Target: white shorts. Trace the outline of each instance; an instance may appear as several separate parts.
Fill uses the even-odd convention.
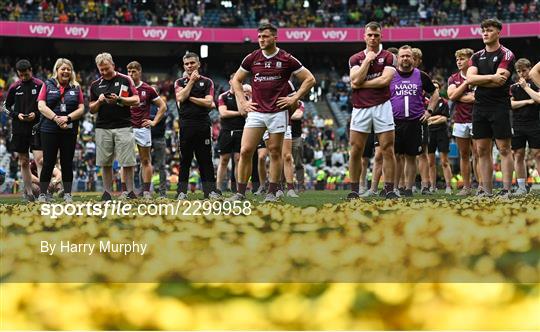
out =
[[[284,135],[284,140],[292,140],[292,132],[290,124],[289,126],[288,124],[287,129]],[[263,135],[263,140],[265,141],[269,139],[269,134],[268,130],[266,130]]]
[[[391,131],[395,129],[392,107],[390,101],[386,101],[385,103],[367,108],[353,108],[350,126],[350,130],[365,133],[371,133],[373,130],[376,134]]]
[[[149,128],[133,128],[134,135],[135,137],[135,141],[138,146],[145,147],[151,147],[152,143],[151,142],[151,129]]]
[[[288,125],[288,111],[281,111],[283,112],[273,113],[249,112],[247,116],[244,128],[267,128],[269,133],[285,133]]]
[[[454,123],[452,135],[455,137],[462,138],[472,138],[473,133],[472,124],[473,123]]]

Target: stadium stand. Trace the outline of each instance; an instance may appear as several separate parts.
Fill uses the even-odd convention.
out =
[[[14,21],[36,21],[54,23],[114,24],[157,26],[231,27],[254,27],[264,22],[269,22],[281,27],[349,27],[362,26],[367,22],[375,20],[380,22],[385,26],[402,26],[472,24],[479,23],[482,17],[498,17],[506,22],[534,21],[538,19],[537,1],[503,1],[499,0],[459,1],[427,1],[417,0],[385,2],[359,1],[218,1],[174,1],[168,0],[146,1],[142,0],[122,1],[93,1],[58,0],[28,1],[0,1],[0,19]]]

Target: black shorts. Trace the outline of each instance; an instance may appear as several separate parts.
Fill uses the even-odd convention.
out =
[[[31,135],[17,134],[13,134],[12,141],[11,139],[11,144],[13,151],[20,153],[27,153],[31,150],[42,150],[41,146],[41,142],[40,135]]]
[[[475,106],[473,108],[473,139],[508,139],[512,137],[511,119],[510,106]]]
[[[422,123],[418,120],[395,120],[395,146],[394,144],[396,154],[404,154],[412,156],[420,155],[422,152]]]
[[[434,153],[438,150],[441,153],[449,153],[449,144],[450,142],[448,134],[447,128],[440,128],[442,129],[434,130],[429,132],[429,136],[428,153]]]
[[[374,133],[370,133],[372,134],[369,134],[363,153],[363,157],[366,158],[370,158],[370,159],[374,156],[374,152],[375,142],[376,137]]]
[[[533,122],[526,126],[520,125],[514,125],[511,146],[512,144],[512,150],[515,150],[525,148],[528,142],[529,148],[536,149],[540,149],[540,123],[536,122]]]
[[[427,122],[423,122],[421,128],[422,142],[422,146],[424,147],[429,145],[429,141],[430,135],[429,128]]]
[[[232,131],[226,130],[221,130],[217,142],[217,146],[218,144],[217,150],[220,155],[233,153],[238,153],[240,152],[242,136],[242,130],[236,130]]]

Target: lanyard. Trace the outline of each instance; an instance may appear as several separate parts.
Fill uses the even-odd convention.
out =
[[[65,94],[67,91],[67,89],[60,85],[59,88],[61,94],[60,95],[60,99],[62,104],[64,104],[64,98]]]

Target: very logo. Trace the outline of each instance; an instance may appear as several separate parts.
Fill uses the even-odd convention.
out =
[[[66,27],[64,28],[66,35],[71,36],[79,37],[86,38],[89,32],[89,28],[85,27],[69,26],[71,27]]]
[[[54,26],[44,25],[30,25],[29,29],[31,34],[42,35],[49,37],[53,34],[54,30]]]
[[[437,37],[441,37],[448,38],[448,37],[453,39],[457,37],[459,33],[459,28],[435,28],[433,31],[434,35]]]
[[[481,36],[482,34],[482,28],[480,27],[472,27],[471,26],[470,31],[473,36]]]
[[[167,32],[169,32],[165,29],[143,29],[143,36],[146,38],[150,38],[163,40],[167,35]]]
[[[308,41],[311,35],[311,31],[299,30],[290,30],[286,31],[286,38],[289,39],[297,40],[301,40]]]
[[[179,30],[178,32],[177,30],[178,37],[181,39],[198,40],[200,39],[202,35],[202,31],[194,30]]]
[[[322,32],[322,35],[324,39],[334,40],[338,40],[343,41],[347,36],[347,34],[348,32],[344,30],[326,30]]]

